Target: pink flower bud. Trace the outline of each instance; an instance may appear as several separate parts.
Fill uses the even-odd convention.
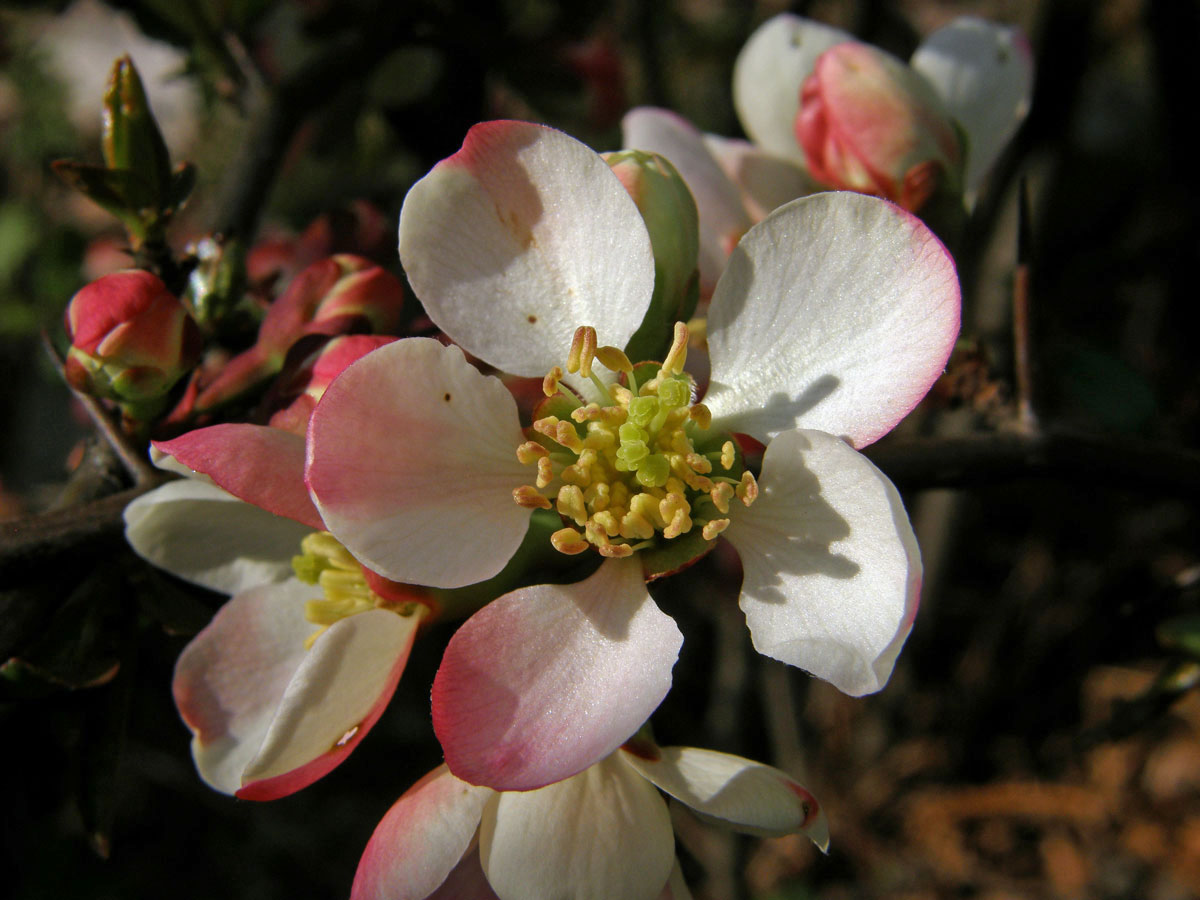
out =
[[[161,398],[179,378],[195,364],[202,346],[199,330],[185,308],[157,276],[145,271],[132,270],[109,274],[85,286],[71,299],[66,312],[66,327],[72,343],[66,359],[66,378],[75,389],[120,402],[139,404]]]
[[[962,151],[956,129],[931,87],[909,66],[880,50],[865,44],[850,41],[830,48],[818,58],[813,73],[804,81],[795,131],[813,177],[832,187],[885,197],[911,211],[919,210],[939,187],[961,190]]]

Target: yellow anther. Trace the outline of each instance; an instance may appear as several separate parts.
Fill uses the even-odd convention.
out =
[[[580,462],[576,463],[566,467],[561,471],[560,476],[564,483],[577,486],[581,488],[585,488],[589,486],[591,482],[591,475],[589,467]]]
[[[734,497],[734,488],[727,482],[721,482],[714,485],[709,494],[717,510],[723,514],[727,514],[729,510],[729,501]]]
[[[694,474],[689,471],[684,474],[684,479],[686,483],[691,489],[701,493],[708,493],[714,486],[712,480],[702,475]]]
[[[619,404],[622,411],[622,416],[624,417],[629,404],[634,398],[633,393],[625,386],[614,384],[608,388],[615,401]]]
[[[613,447],[617,444],[617,437],[611,427],[604,423],[590,422],[588,426],[588,432],[583,441],[584,448],[601,451]]]
[[[597,481],[586,486],[584,492],[584,498],[589,508],[599,512],[608,509],[610,501],[610,487],[608,483],[603,481]]]
[[[685,462],[692,470],[700,474],[709,474],[712,470],[712,464],[707,458],[700,454],[693,451],[685,455]]]
[[[611,346],[603,346],[596,349],[596,357],[605,367],[614,372],[631,372],[634,368],[627,355],[621,349]]]
[[[662,518],[668,523],[663,530],[664,537],[673,538],[690,530],[691,526],[689,505],[681,492],[670,492],[659,504],[659,512]]]
[[[538,488],[545,488],[553,481],[554,475],[551,460],[547,457],[543,457],[537,460],[537,477],[535,483]]]
[[[604,408],[600,407],[597,403],[591,402],[582,407],[575,409],[571,414],[571,419],[580,424],[590,421],[600,420],[604,418],[605,414]]]
[[[732,441],[725,441],[721,448],[720,463],[722,468],[728,471],[732,468],[736,459],[736,452],[735,447]]]
[[[751,472],[744,472],[740,483],[736,489],[736,494],[745,506],[748,507],[757,499],[759,492],[758,485]]]
[[[646,517],[634,511],[630,511],[623,516],[621,520],[620,533],[623,538],[630,539],[650,540],[654,535],[654,527]]]
[[[552,546],[559,552],[569,555],[575,555],[585,551],[590,545],[583,538],[578,531],[573,528],[567,527],[554,532],[550,538]]]
[[[603,529],[607,535],[614,536],[620,534],[621,530],[619,521],[612,511],[608,510],[594,512],[591,520]]]
[[[557,426],[554,438],[559,444],[576,453],[584,449],[582,441],[577,431],[571,422],[560,421]]]
[[[524,485],[513,490],[514,501],[523,508],[536,509],[550,509],[552,505],[549,499],[543,495],[532,485]]]
[[[582,526],[587,522],[587,512],[582,491],[578,486],[567,484],[560,488],[557,496],[556,509],[560,514],[573,520],[577,525]]]
[[[628,505],[631,513],[639,515],[652,523],[653,527],[660,528],[665,527],[667,521],[661,512],[659,500],[649,493],[639,493],[630,498]]]
[[[676,321],[674,328],[673,342],[660,370],[663,375],[676,375],[682,372],[686,358],[688,343],[688,329],[685,323]]]
[[[589,326],[580,326],[575,332],[567,361],[567,372],[573,373],[578,372],[585,377],[591,377],[591,364],[596,354],[597,340],[595,329]]]
[[[534,420],[532,426],[537,433],[542,434],[553,439],[555,435],[555,430],[559,420],[556,416],[548,416]]]
[[[704,539],[711,541],[728,527],[730,520],[726,518],[717,519],[711,520],[704,525],[701,532]]]
[[[688,514],[688,509],[676,509],[671,521],[663,531],[664,538],[672,539],[690,531],[692,526],[692,522]]]
[[[517,459],[523,464],[531,464],[544,457],[548,456],[548,450],[542,445],[533,441],[528,441],[517,447]]]
[[[564,374],[561,367],[556,366],[544,377],[542,388],[543,392],[546,397],[551,397],[558,393],[559,389],[559,385]]]
[[[631,556],[635,550],[628,544],[622,543],[608,543],[598,547],[598,552],[603,556],[607,558],[623,558]]]
[[[707,429],[711,426],[712,414],[708,407],[701,403],[696,403],[690,407],[688,413],[691,420],[701,429]]]

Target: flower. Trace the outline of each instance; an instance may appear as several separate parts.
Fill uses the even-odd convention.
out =
[[[156,463],[189,477],[166,484],[134,500],[125,510],[126,538],[140,556],[186,580],[232,596],[184,650],[176,666],[173,687],[177,708],[193,733],[192,751],[200,776],[215,789],[247,799],[265,800],[285,796],[317,780],[345,759],[377,721],[395,689],[421,622],[428,617],[427,598],[366,571],[328,535],[303,485],[304,433],[248,424],[223,424],[195,430],[155,446]],[[326,355],[314,364],[316,382],[328,378],[328,365],[344,365],[386,340],[356,335],[335,340]],[[285,418],[295,426],[313,398],[304,393]]]
[[[426,775],[394,804],[375,830],[359,863],[351,900],[422,900],[429,897],[467,897],[533,900],[556,897],[684,900],[690,897],[674,858],[674,839],[667,808],[656,788],[694,809],[705,820],[747,833],[773,837],[803,831],[823,850],[829,839],[823,812],[809,792],[779,770],[732,755],[686,747],[661,748],[639,739],[569,779],[533,791],[500,793],[460,781],[443,766]]]
[[[916,612],[920,581],[919,553],[897,491],[856,449],[886,434],[921,398],[944,367],[959,328],[959,288],[950,254],[920,221],[887,202],[857,194],[821,194],[786,205],[746,233],[713,294],[707,323],[713,377],[702,404],[692,404],[682,363],[687,338],[679,332],[663,366],[635,375],[619,350],[638,328],[653,290],[653,260],[645,228],[632,201],[600,157],[564,134],[528,123],[496,122],[473,127],[461,149],[412,187],[400,216],[400,254],[414,290],[435,323],[469,353],[505,371],[573,389],[546,401],[560,412],[538,418],[532,442],[521,430],[515,402],[498,379],[480,374],[458,349],[424,339],[399,340],[350,365],[327,390],[310,420],[306,483],[327,527],[357,559],[389,579],[452,588],[492,577],[520,545],[532,516],[553,505],[572,523],[555,534],[555,547],[569,553],[596,547],[605,562],[583,582],[520,588],[493,601],[465,622],[449,643],[434,685],[434,723],[451,771],[466,781],[505,790],[533,789],[576,773],[618,748],[665,696],[682,637],[645,591],[645,578],[677,567],[704,550],[692,549],[671,565],[674,541],[707,546],[722,532],[741,557],[745,574],[740,599],[757,650],[825,678],[850,694],[870,693],[885,684]],[[743,433],[767,444],[759,479],[743,469],[731,433]],[[585,435],[609,448],[585,460]],[[622,521],[604,524],[603,491]],[[575,345],[566,374],[556,364],[568,342]],[[625,470],[607,458],[619,440]],[[663,456],[642,473],[633,462]],[[635,511],[652,526],[645,540]]]
[[[71,344],[64,367],[67,381],[78,390],[116,401],[133,410],[158,406],[166,393],[194,364],[200,352],[201,340],[198,328],[185,308],[158,277],[143,270],[130,270],[108,274],[85,286],[73,296],[64,315]]]

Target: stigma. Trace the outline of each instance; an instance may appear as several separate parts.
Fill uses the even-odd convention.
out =
[[[577,328],[566,362],[566,372],[579,375],[594,384],[599,400],[585,403],[561,385],[565,372],[556,366],[543,380],[544,402],[538,411],[551,413],[534,419],[529,440],[517,447],[518,461],[536,468],[533,482],[513,489],[514,502],[529,509],[555,509],[565,525],[552,535],[551,544],[560,552],[571,555],[593,548],[605,557],[625,557],[698,529],[705,541],[713,541],[728,525],[729,502],[736,498],[749,507],[758,493],[752,474],[743,470],[733,440],[707,433],[713,416],[703,404],[694,402],[694,382],[684,370],[688,341],[688,326],[677,321],[668,355],[661,363],[643,363],[635,367],[621,349],[599,345],[594,327]],[[619,375],[618,383],[608,384],[592,370],[596,363]]]
[[[305,640],[305,649],[310,649],[317,639],[328,627],[345,618],[373,609],[384,609],[403,616],[419,615],[427,608],[416,602],[398,602],[381,597],[369,587],[361,564],[329,532],[312,532],[301,541],[301,554],[292,558],[292,567],[297,577],[305,583],[320,587],[323,597],[306,601],[305,616],[308,621],[321,627]]]

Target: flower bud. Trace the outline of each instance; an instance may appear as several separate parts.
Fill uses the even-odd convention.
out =
[[[655,281],[654,294],[642,326],[626,347],[628,356],[635,361],[661,356],[664,348],[669,345],[674,322],[688,319],[694,311],[698,288],[699,229],[697,207],[686,183],[672,164],[662,155],[636,150],[625,150],[604,155],[605,159],[635,202],[649,232],[655,263]]]
[[[130,57],[125,54],[114,63],[103,101],[102,153],[108,169],[132,171],[143,179],[150,191],[146,205],[167,205],[171,172],[168,151],[157,123],[149,107],[141,79]]]
[[[65,371],[68,382],[78,390],[132,406],[131,414],[164,396],[174,383],[196,363],[202,345],[199,330],[183,305],[155,275],[139,269],[109,274],[85,286],[71,299],[66,312],[66,326],[72,345],[67,355]]]
[[[938,189],[961,191],[963,154],[956,128],[929,84],[909,66],[880,50],[865,44],[850,42],[835,45],[820,56],[812,73],[803,84],[795,131],[813,177],[829,186],[884,197],[911,211],[919,210]]]

